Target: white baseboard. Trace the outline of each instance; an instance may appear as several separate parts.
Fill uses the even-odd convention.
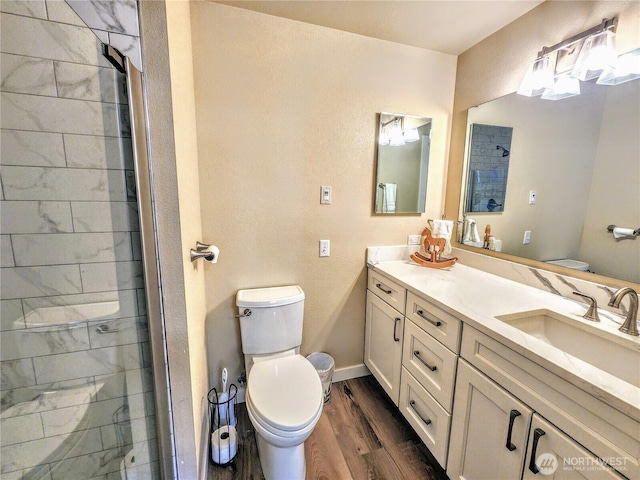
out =
[[[360,377],[366,376],[371,374],[370,370],[363,364],[358,364],[353,366],[336,369],[333,375],[332,379],[332,383]]]
[[[341,368],[335,370],[332,379],[332,383],[365,376],[372,374],[367,367],[363,364],[359,364],[348,367]],[[245,403],[245,395],[246,391],[245,387],[239,387],[237,393],[237,403]]]

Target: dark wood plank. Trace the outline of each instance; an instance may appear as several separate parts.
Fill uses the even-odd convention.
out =
[[[398,467],[389,454],[389,452],[382,448],[355,457],[351,457],[348,461],[352,476],[354,480],[410,480],[404,478]]]
[[[325,408],[325,412],[328,417],[343,454],[345,458],[364,454],[382,447],[381,443],[359,405],[354,399],[351,391],[346,382],[338,382],[332,386],[331,398]]]
[[[419,441],[419,437],[404,418],[397,407],[391,400],[374,378],[373,375],[356,379],[352,379],[345,382],[352,394],[353,401],[358,403],[360,409],[384,447],[401,444],[410,441]]]
[[[353,480],[337,439],[332,428],[331,424],[327,415],[323,413],[311,436],[305,442],[306,480]]]

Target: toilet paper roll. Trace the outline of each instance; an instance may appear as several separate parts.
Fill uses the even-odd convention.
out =
[[[633,228],[631,228],[613,227],[613,234],[615,239],[628,236],[632,237],[636,234],[635,233]]]
[[[212,434],[211,441],[211,453],[213,461],[218,464],[225,464],[230,462],[235,456],[237,452],[237,436],[236,429],[232,426],[228,426],[228,425],[215,430]]]
[[[210,263],[217,263],[220,252],[219,248],[213,245],[210,245],[207,249],[203,250],[202,253],[206,253],[204,252],[211,254],[206,257],[204,257],[204,260]]]

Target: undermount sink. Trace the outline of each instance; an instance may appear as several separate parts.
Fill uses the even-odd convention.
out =
[[[634,338],[625,338],[616,331],[618,326],[609,321],[612,326],[604,325],[597,327],[597,323],[591,325],[582,320],[577,319],[545,309],[540,309],[496,316],[496,318],[539,340],[639,388],[640,388],[640,343]]]

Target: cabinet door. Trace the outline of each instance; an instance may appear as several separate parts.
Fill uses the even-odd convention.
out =
[[[588,479],[623,479],[619,474],[603,463],[594,455],[554,426],[538,415],[534,413],[529,436],[527,460],[524,471],[523,480],[531,480],[540,478],[561,480]],[[623,469],[625,465],[616,465],[617,468]]]
[[[402,341],[404,325],[404,317],[374,294],[367,290],[366,326],[365,337],[365,363],[382,387],[394,402],[398,406],[402,353]]]
[[[460,358],[458,365],[447,468],[447,473],[451,480],[461,479],[474,480],[517,479],[521,478],[526,452],[527,440],[532,414],[532,410],[466,362]]]

